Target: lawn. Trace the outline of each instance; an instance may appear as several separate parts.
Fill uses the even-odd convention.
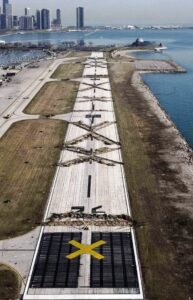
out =
[[[69,63],[61,64],[56,70],[51,77],[51,78],[56,79],[73,79],[79,77],[81,77],[83,72],[84,66],[82,63],[78,62],[72,62],[74,63]]]
[[[67,124],[61,121],[53,120],[34,120],[30,121],[24,121],[16,123],[12,126],[0,140],[0,228],[0,239],[6,239],[21,235],[31,230],[41,223],[46,204],[56,168],[56,163],[58,162],[61,149],[65,135]]]
[[[71,112],[77,95],[79,84],[78,82],[63,81],[59,82],[49,82],[45,84],[37,94],[26,108],[24,111],[25,113],[35,115],[33,114],[44,115],[55,115],[67,113]]]
[[[18,296],[21,285],[20,277],[19,279],[18,276],[11,268],[2,264],[0,264],[0,299],[3,300],[15,300],[17,297]]]

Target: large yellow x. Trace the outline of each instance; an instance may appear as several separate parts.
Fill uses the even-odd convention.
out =
[[[66,256],[66,258],[71,259],[73,259],[83,254],[88,254],[94,257],[99,260],[106,258],[102,255],[92,250],[94,249],[105,244],[106,244],[106,242],[102,240],[101,240],[90,245],[85,245],[78,242],[74,240],[69,241],[69,245],[70,244],[81,250],[79,250],[73,253]]]

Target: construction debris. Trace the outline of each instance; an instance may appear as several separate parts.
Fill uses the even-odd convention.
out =
[[[95,150],[91,149],[89,150],[84,148],[78,147],[68,146],[64,146],[63,150],[64,148],[65,150],[81,154],[86,155],[95,155],[93,156],[100,154],[108,153],[113,151],[120,150],[120,147],[116,148],[112,148],[104,147],[96,149]]]
[[[109,159],[99,157],[95,155],[90,155],[86,156],[80,156],[76,159],[70,160],[65,162],[61,162],[57,163],[57,166],[62,167],[70,167],[70,166],[82,163],[89,162],[89,163],[96,162],[100,164],[103,164],[109,166],[116,166],[118,164],[123,165],[123,162],[111,160]]]
[[[78,102],[112,102],[112,100],[108,100],[108,99],[102,97],[100,98],[93,98],[87,97],[83,96],[85,97],[81,97],[81,99],[86,99],[84,100],[78,100]]]
[[[109,82],[105,82],[99,83],[98,84],[95,82],[92,84],[87,83],[83,82],[82,81],[82,85],[84,85],[88,87],[80,90],[81,92],[86,91],[92,89],[100,89],[106,91],[111,91],[111,90],[100,86],[106,84],[110,83]]]
[[[97,141],[102,141],[103,143],[107,145],[111,145],[115,144],[116,145],[120,145],[120,142],[115,141],[96,132],[96,131],[106,127],[107,126],[111,126],[109,125],[116,123],[114,122],[110,122],[106,121],[94,126],[90,126],[82,122],[78,122],[70,123],[81,128],[89,132],[89,133],[76,138],[70,141],[66,142],[66,145],[73,145],[78,143],[89,138],[99,140]]]
[[[84,227],[91,226],[101,226],[99,227],[106,226],[117,226],[132,227],[136,225],[136,223],[130,216],[123,214],[119,215],[101,214],[88,214],[80,212],[69,212],[65,213],[59,214],[56,213],[52,214],[43,225],[46,226],[86,226]]]

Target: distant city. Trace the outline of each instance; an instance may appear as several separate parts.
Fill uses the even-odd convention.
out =
[[[36,9],[36,14],[31,14],[30,8],[24,8],[24,13],[21,17],[13,14],[13,7],[9,0],[2,0],[2,9],[0,6],[0,30],[43,30],[62,29],[61,10],[56,8],[55,18],[51,20],[51,11],[45,8],[40,10],[41,9]],[[77,7],[76,12],[76,25],[72,27],[78,30],[84,29],[84,7]]]
[[[37,9],[35,13],[31,13],[31,8],[27,7],[23,9],[23,15],[19,16],[14,14],[13,5],[7,0],[2,0],[2,7],[0,7],[0,31],[25,31],[44,30],[48,31],[66,30],[70,31],[91,30],[99,30],[103,29],[108,30],[113,30],[111,29],[120,30],[125,29],[129,30],[142,29],[152,29],[156,30],[163,29],[176,29],[183,28],[183,26],[176,25],[156,26],[152,25],[148,26],[125,25],[119,26],[86,26],[85,23],[84,7],[76,7],[76,20],[74,20],[74,26],[67,26],[65,29],[62,25],[62,14],[61,9],[58,8],[53,12],[50,9],[45,8],[41,9]],[[55,15],[52,20],[53,13]]]

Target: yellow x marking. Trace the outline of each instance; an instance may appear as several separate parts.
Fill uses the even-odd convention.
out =
[[[69,241],[69,245],[70,244],[81,250],[79,250],[65,257],[71,260],[83,254],[88,254],[94,257],[99,260],[106,258],[102,255],[92,250],[103,245],[107,243],[106,242],[102,240],[101,240],[90,245],[85,245],[78,242],[74,240]]]

